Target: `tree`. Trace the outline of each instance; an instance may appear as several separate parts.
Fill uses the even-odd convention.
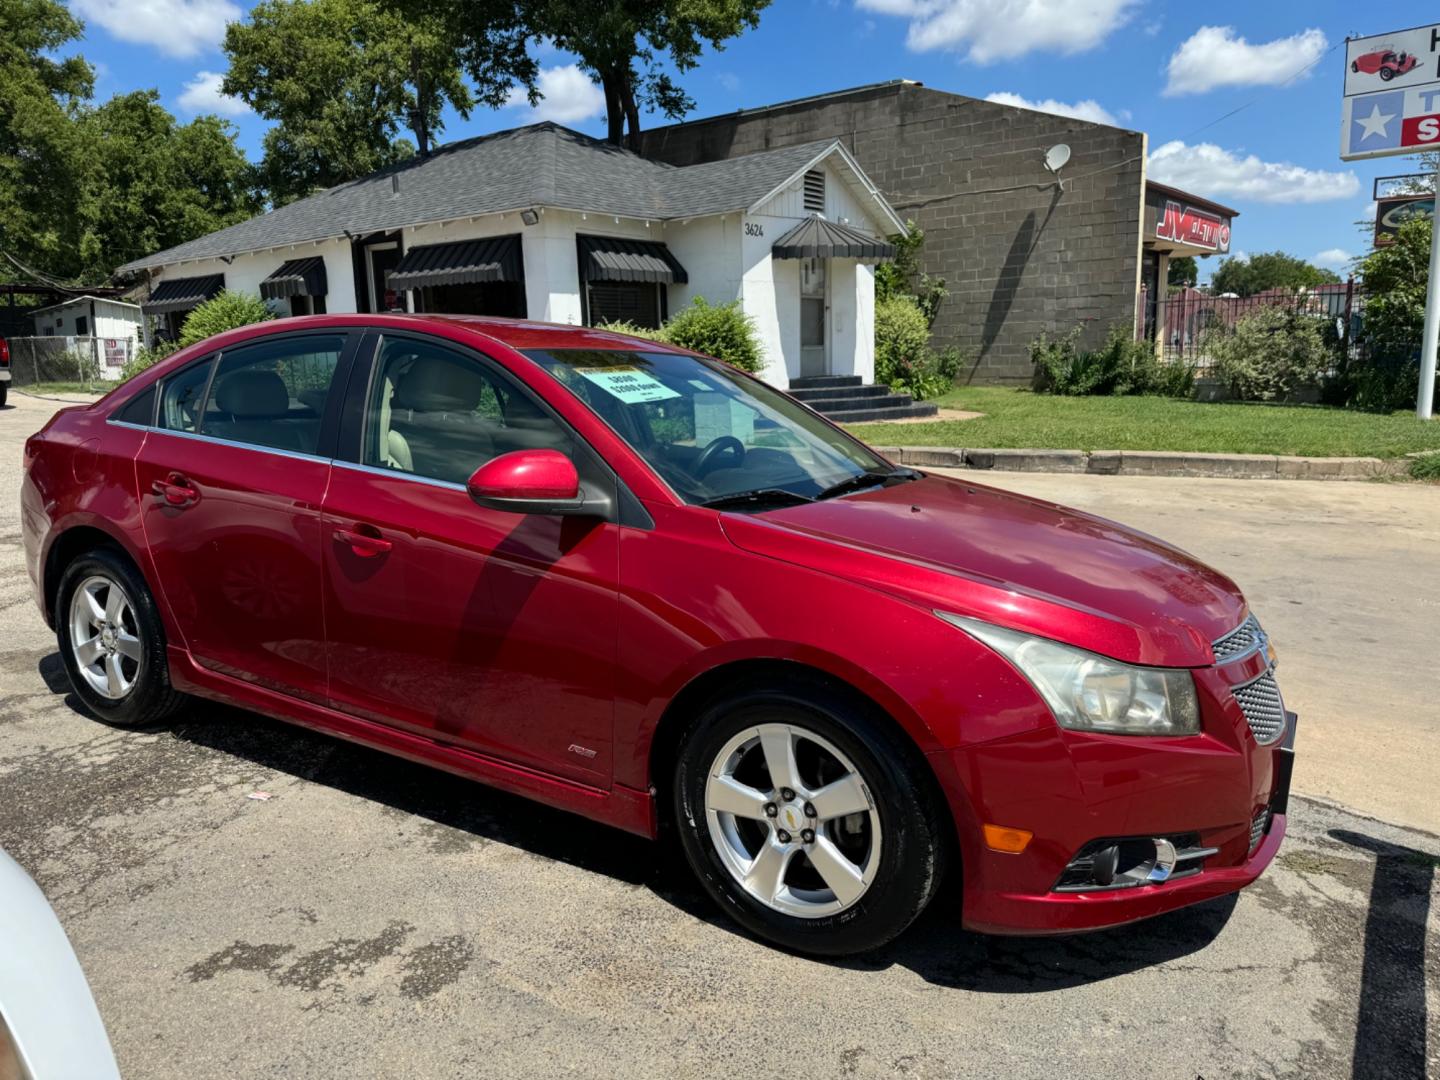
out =
[[[466,118],[477,99],[466,82],[446,24],[424,5],[404,10],[372,0],[261,0],[245,22],[229,24],[223,46],[230,64],[222,90],[245,101],[261,116],[277,123],[265,136],[261,183],[276,206],[355,178],[419,153],[429,154],[447,104]],[[403,125],[414,137],[413,143],[398,136]],[[493,89],[481,99],[497,103]],[[488,4],[475,3],[476,11],[490,11]]]
[[[117,95],[98,107],[84,107],[76,117],[77,141],[82,150],[73,168],[80,194],[69,214],[71,235],[67,255],[61,257],[63,272],[89,280],[103,278],[119,264],[250,218],[262,208],[254,188],[254,172],[236,143],[233,126],[215,116],[202,116],[182,126],[159,103],[156,90]]]
[[[1198,266],[1196,258],[1192,256],[1180,256],[1170,258],[1168,267],[1167,284],[1171,286],[1182,287],[1192,287],[1196,285],[1198,278]]]
[[[1360,262],[1359,271],[1365,289],[1364,336],[1373,345],[1412,346],[1421,342],[1428,278],[1432,223],[1429,218],[1417,218],[1404,223],[1397,232],[1395,242],[1370,254]]]
[[[1215,294],[1234,293],[1240,296],[1250,296],[1271,289],[1279,288],[1295,290],[1340,281],[1339,277],[1329,270],[1315,266],[1291,255],[1278,251],[1254,255],[1244,260],[1234,257],[1223,259],[1212,277],[1212,287]]]
[[[650,109],[677,120],[695,105],[666,68],[683,73],[695,68],[706,45],[720,51],[726,41],[758,25],[759,14],[770,0],[520,0],[514,14],[528,36],[546,40],[577,57],[580,66],[603,90],[607,115],[607,141],[638,149],[641,130],[640,111]],[[450,0],[442,5],[430,0],[389,0],[411,11],[443,11],[468,73],[479,82],[495,86],[521,85],[537,103],[536,71],[520,69],[494,48],[495,7],[466,0]]]
[[[64,247],[61,229],[67,208],[74,201],[75,189],[70,166],[76,155],[73,115],[93,89],[93,70],[79,57],[57,58],[56,53],[82,34],[82,24],[57,0],[0,0],[0,248],[27,263],[44,263]],[[0,273],[6,281],[14,278],[14,266],[1,259]]]

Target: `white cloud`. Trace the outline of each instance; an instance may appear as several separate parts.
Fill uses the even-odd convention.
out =
[[[529,122],[552,121],[563,124],[581,123],[605,112],[604,94],[576,64],[554,67],[542,68],[538,78],[538,87],[543,99],[532,109],[523,90],[517,87],[511,91],[506,103],[508,107],[523,107],[527,110]]]
[[[1374,201],[1369,201],[1362,210],[1362,221],[1373,223],[1376,217],[1377,211],[1377,203]]]
[[[1333,248],[1317,253],[1309,261],[1316,266],[1338,270],[1343,269],[1348,266],[1355,257],[1351,253],[1339,248]]]
[[[1202,195],[1217,198],[1231,197],[1260,202],[1280,203],[1285,202],[1312,203],[1352,197],[1361,189],[1355,173],[1311,169],[1285,162],[1265,162],[1253,154],[1243,156],[1209,143],[1190,145],[1176,139],[1162,145],[1151,154],[1147,172],[1151,179]]]
[[[1070,104],[1053,99],[1033,101],[1014,93],[1006,92],[995,92],[986,96],[985,101],[1113,126],[1118,125],[1117,117],[1092,99],[1085,99]]]
[[[1057,54],[1073,54],[1095,48],[1127,19],[1140,0],[855,0],[861,10],[908,19],[907,48],[918,53],[939,50],[965,52],[968,60],[983,64],[1016,59],[1038,49]]]
[[[734,72],[721,72],[716,75],[717,80],[725,90],[734,93],[740,90],[742,83],[740,78]]]
[[[1261,44],[1252,44],[1238,35],[1233,27],[1204,26],[1183,42],[1170,59],[1167,66],[1168,80],[1163,93],[1168,96],[1204,92],[1224,86],[1262,86],[1282,84],[1323,55],[1328,46],[1325,34],[1318,29],[1308,29],[1294,35]]]
[[[152,46],[171,56],[188,57],[217,48],[223,37],[226,24],[241,19],[242,10],[230,0],[71,0],[70,6],[75,13],[90,22],[97,24],[118,39]]]
[[[224,74],[202,70],[192,79],[187,82],[177,100],[181,109],[192,114],[213,114],[234,117],[250,112],[249,107],[241,99],[221,93]]]

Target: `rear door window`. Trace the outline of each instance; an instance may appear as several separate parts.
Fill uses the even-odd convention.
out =
[[[205,406],[199,433],[230,441],[314,455],[318,451],[321,426],[345,342],[344,334],[307,334],[266,340],[223,352]]]

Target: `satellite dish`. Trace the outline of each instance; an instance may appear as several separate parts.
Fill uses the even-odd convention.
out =
[[[1056,174],[1069,162],[1071,155],[1071,148],[1066,144],[1061,143],[1051,147],[1045,154],[1044,165],[1047,170]]]

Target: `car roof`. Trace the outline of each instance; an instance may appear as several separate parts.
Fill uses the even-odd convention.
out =
[[[306,329],[351,328],[438,330],[445,336],[454,336],[456,330],[475,334],[517,350],[532,349],[581,349],[636,350],[683,353],[688,351],[664,344],[599,328],[488,316],[431,314],[336,314],[284,318],[244,327],[215,336],[216,343],[232,342]]]

